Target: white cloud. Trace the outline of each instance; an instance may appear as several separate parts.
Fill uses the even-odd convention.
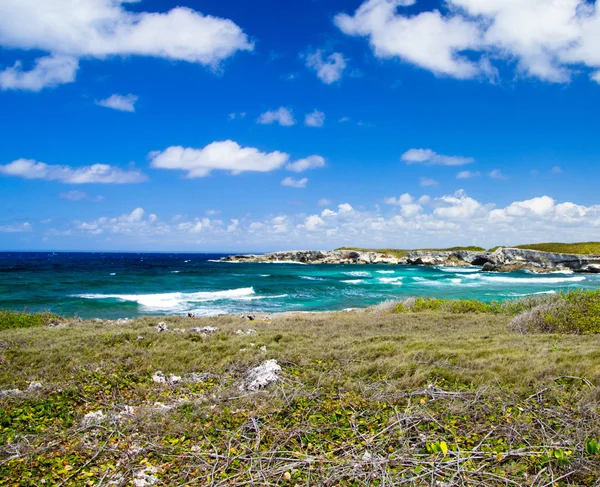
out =
[[[178,146],[172,146],[163,151],[154,152],[149,155],[152,168],[173,169],[187,171],[186,178],[193,178],[206,177],[214,170],[228,171],[235,175],[250,171],[255,172],[268,172],[281,168],[289,159],[289,155],[278,151],[266,153],[250,147],[244,148],[235,142],[230,140],[214,142],[201,149],[189,148]]]
[[[321,198],[323,199],[318,200],[317,204],[320,206],[327,206],[331,205],[331,201],[330,200],[326,198]]]
[[[438,181],[431,178],[426,177],[422,177],[421,179],[420,177],[420,185],[421,187],[436,186],[439,184]]]
[[[299,179],[297,180],[290,177],[286,177],[286,178],[282,180],[281,185],[283,186],[295,188],[305,188],[308,181],[308,179],[306,178]]]
[[[309,215],[305,220],[304,224],[304,228],[309,231],[317,231],[320,227],[324,225],[325,223],[321,217],[317,215]]]
[[[20,233],[31,232],[33,229],[32,225],[28,222],[24,222],[24,223],[8,225],[0,225],[0,233]]]
[[[406,193],[397,198],[395,197],[388,197],[384,199],[384,202],[389,205],[395,205],[400,207],[400,211],[403,217],[411,217],[417,215],[423,211],[423,207],[421,202],[425,203],[428,202],[428,199],[422,199],[422,196],[417,203],[411,194]]]
[[[103,100],[96,101],[97,105],[113,109],[120,111],[131,112],[135,112],[135,104],[138,100],[137,96],[132,94],[124,95],[113,94],[109,97]]]
[[[462,171],[457,174],[456,178],[459,179],[468,179],[478,177],[480,176],[480,172],[466,171]]]
[[[489,177],[493,179],[497,179],[502,180],[508,179],[500,170],[496,169],[494,169],[489,173]]]
[[[105,198],[100,195],[93,196],[83,191],[77,190],[73,190],[71,191],[59,194],[60,198],[72,201],[80,201],[85,200],[97,202],[101,201]]]
[[[337,26],[347,35],[367,37],[376,56],[383,58],[399,57],[403,60],[430,70],[435,73],[460,78],[472,78],[479,72],[478,66],[466,57],[460,55],[461,51],[478,49],[481,42],[477,25],[457,15],[443,16],[439,11],[423,12],[412,17],[396,14],[398,6],[412,5],[415,1],[389,0],[368,0],[361,5],[352,16],[345,14],[339,14],[334,19]]]
[[[320,168],[325,166],[325,159],[321,156],[313,155],[306,158],[295,161],[286,165],[286,168],[291,171],[299,173],[309,169]]]
[[[21,90],[38,92],[47,87],[54,87],[59,85],[74,82],[79,66],[77,59],[67,56],[54,55],[37,59],[33,68],[28,71],[24,71],[22,63],[18,61],[11,67],[7,68],[0,72],[0,89],[5,90]],[[0,5],[0,12],[2,8]]]
[[[552,173],[555,174],[561,174],[563,171],[561,167],[559,166],[553,166],[551,170]]]
[[[459,166],[469,164],[474,162],[474,159],[469,157],[453,156],[449,156],[438,154],[430,149],[409,149],[400,158],[408,164],[419,164],[453,166]]]
[[[48,237],[86,235],[96,243],[99,236],[118,235],[119,247],[140,249],[142,245],[148,248],[197,249],[226,248],[239,250],[276,248],[280,249],[303,248],[334,248],[342,246],[355,246],[381,248],[397,248],[402,241],[402,248],[445,247],[468,243],[485,247],[556,240],[583,241],[600,239],[600,205],[585,206],[571,202],[558,202],[546,195],[512,203],[497,209],[494,204],[481,202],[469,197],[463,190],[452,194],[433,199],[424,197],[418,198],[405,194],[393,199],[396,206],[392,208],[375,206],[373,210],[357,210],[348,203],[341,204],[334,210],[327,208],[319,214],[282,214],[253,217],[247,214],[241,217],[231,216],[227,222],[202,216],[189,218],[181,216],[164,220],[140,208],[116,217],[104,217],[88,221],[76,221],[61,228],[43,230]],[[396,211],[403,206],[420,205],[421,211]],[[27,225],[6,226],[13,231],[29,231]]]
[[[51,83],[42,84],[29,81],[13,88],[38,90],[45,87],[73,81],[78,58],[91,58],[104,59],[111,56],[138,55],[198,63],[215,67],[222,61],[240,50],[252,50],[253,46],[239,26],[230,20],[206,15],[185,7],[178,7],[166,12],[134,12],[125,7],[133,0],[87,0],[83,1],[63,0],[3,0],[0,4],[0,45],[11,49],[38,50],[51,53],[54,59],[72,59],[61,68],[62,74]]]
[[[71,184],[89,184],[93,183],[106,184],[116,184],[139,183],[147,180],[147,177],[140,172],[135,170],[128,171],[112,166],[104,164],[95,164],[90,166],[74,167],[69,166],[53,165],[26,159],[19,159],[5,165],[0,165],[0,174],[11,176],[21,177],[25,179],[39,179],[53,181],[58,181]]]
[[[434,215],[446,219],[458,219],[471,218],[483,207],[480,203],[466,195],[465,191],[459,190],[454,195],[441,197],[437,201],[442,205],[434,210]]]
[[[315,127],[319,128],[324,126],[325,120],[325,114],[317,110],[313,110],[315,111],[305,116],[305,125],[311,127]]]
[[[291,112],[287,107],[281,107],[276,110],[271,110],[261,114],[257,120],[257,123],[267,125],[277,123],[281,126],[293,126],[296,122]]]
[[[344,57],[341,53],[335,52],[325,57],[323,50],[318,50],[306,57],[306,65],[308,67],[316,72],[318,78],[325,84],[331,84],[337,81],[341,78],[346,67],[346,61]]]
[[[447,13],[443,14],[438,10],[425,11],[415,15],[405,14],[399,7],[415,4],[410,0],[366,0],[352,15],[340,14],[335,17],[335,23],[346,34],[368,38],[375,55],[382,58],[396,57],[435,73],[462,79],[480,77],[496,78],[499,71],[491,64],[491,59],[514,63],[518,73],[550,82],[568,82],[581,66],[588,67],[592,80],[600,82],[600,10],[597,3],[583,0],[447,0]]]

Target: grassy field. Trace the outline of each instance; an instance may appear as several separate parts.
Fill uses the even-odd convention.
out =
[[[201,319],[172,317],[164,320],[169,330],[157,332],[158,319],[144,318],[126,322],[70,322],[65,326],[5,329],[0,334],[0,390],[19,389],[0,398],[0,485],[228,486],[232,485],[327,486],[409,485],[436,486],[471,485],[596,485],[600,474],[600,334],[517,333],[511,324],[521,308],[482,309],[452,302],[414,302],[387,303],[366,311],[284,315],[252,321],[234,316]],[[242,389],[249,370],[271,358],[281,366],[280,381],[256,392]],[[215,333],[200,334],[192,329],[207,326],[219,328]],[[152,376],[161,370],[167,382],[156,383]]]
[[[600,255],[600,242],[584,242],[582,243],[547,243],[537,244],[519,245],[514,248],[537,250],[546,252],[574,254],[595,255]]]

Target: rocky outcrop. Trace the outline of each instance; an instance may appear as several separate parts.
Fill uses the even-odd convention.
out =
[[[479,252],[459,250],[455,251],[415,251],[409,252],[403,257],[398,257],[385,252],[355,251],[351,250],[309,251],[284,251],[265,254],[236,255],[223,258],[222,262],[238,262],[287,263],[294,262],[306,264],[382,264],[395,265],[402,264],[436,266],[483,266],[483,271],[496,272],[509,272],[519,270],[530,270],[536,272],[548,272],[566,270],[571,270],[577,272],[600,273],[600,256],[550,253],[538,251],[512,248],[500,248],[494,252]]]
[[[328,250],[323,251],[283,251],[265,254],[255,254],[230,256],[220,259],[225,262],[260,262],[264,263],[291,262],[295,262],[307,264],[407,264],[406,259],[398,258],[386,253],[374,252],[365,252],[346,250]]]
[[[569,270],[577,272],[600,272],[600,256],[588,255],[566,254],[544,252],[532,250],[511,248],[501,248],[488,255],[488,262],[483,266],[483,270],[490,271],[504,272],[524,269],[539,272],[549,272],[554,271]]]

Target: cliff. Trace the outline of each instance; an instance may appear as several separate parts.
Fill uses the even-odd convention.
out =
[[[500,248],[493,252],[479,252],[459,250],[455,251],[419,251],[407,252],[406,256],[398,257],[383,252],[344,250],[279,251],[274,253],[238,255],[225,257],[220,261],[227,262],[287,263],[296,262],[306,264],[366,264],[468,266],[472,265],[483,266],[484,271],[506,272],[518,270],[530,270],[536,272],[548,272],[564,270],[571,270],[577,272],[600,273],[600,256],[552,253],[539,251],[511,248]]]

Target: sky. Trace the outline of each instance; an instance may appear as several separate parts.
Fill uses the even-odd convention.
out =
[[[2,0],[0,8],[0,250],[163,251],[239,252],[343,247],[422,248],[473,245],[487,247],[539,242],[600,240],[600,6],[587,0],[366,0],[46,0]]]

